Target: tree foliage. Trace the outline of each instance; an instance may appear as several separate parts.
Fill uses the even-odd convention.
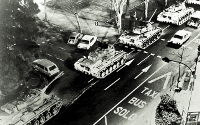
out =
[[[175,100],[167,94],[161,96],[161,101],[157,107],[156,111],[155,120],[156,125],[180,125],[181,121],[181,116],[177,108],[177,105]]]
[[[0,73],[0,90],[6,94],[10,94],[13,90],[16,90],[23,80],[25,75],[26,75],[30,68],[30,61],[32,61],[35,57],[35,53],[37,52],[38,48],[38,47],[34,41],[37,39],[38,35],[38,27],[36,21],[35,15],[39,12],[38,5],[31,0],[1,0],[0,3],[0,38],[1,43],[0,41],[1,46],[0,51],[0,61],[1,59],[0,68],[1,72]]]

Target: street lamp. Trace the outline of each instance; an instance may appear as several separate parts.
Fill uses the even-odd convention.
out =
[[[187,68],[188,66],[188,68],[191,72],[194,79],[196,79],[195,73],[196,67],[195,68],[194,72],[190,67],[183,63],[178,61],[170,60],[169,58],[165,57],[163,58],[162,59],[162,60],[168,63],[171,61],[173,62],[177,62],[177,63],[185,65]],[[191,90],[190,99],[189,98],[189,103],[186,116],[186,120],[185,125],[187,124],[188,118],[188,112],[190,107],[192,92],[194,90]],[[200,47],[198,47],[198,50],[200,50]],[[177,85],[177,87],[179,90],[178,86],[178,82]],[[197,63],[197,62],[196,61],[196,63]],[[181,89],[181,88],[180,87],[180,89]]]
[[[163,61],[168,63],[172,61],[173,62],[174,62],[185,65],[191,72],[195,80],[195,71],[193,71],[190,67],[183,63],[178,61],[172,60],[166,57],[165,57],[161,59],[163,60]],[[182,88],[178,87],[178,83],[177,82],[177,86],[176,90],[180,92],[182,90],[180,89]],[[179,72],[179,78],[180,76],[180,70]],[[178,81],[179,83],[179,79],[178,77]]]

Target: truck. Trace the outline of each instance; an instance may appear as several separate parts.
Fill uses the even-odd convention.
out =
[[[186,7],[185,4],[185,2],[181,2],[183,3],[179,3],[171,6],[164,10],[159,15],[158,13],[157,19],[159,22],[163,22],[172,24],[177,25],[179,26],[183,24],[190,19],[191,16],[194,12],[194,8],[190,7]]]
[[[31,89],[15,100],[9,103],[7,103],[1,106],[0,109],[0,125],[42,125],[57,114],[58,114],[62,105],[62,100],[58,97],[55,95],[47,95],[45,92],[49,85],[56,79],[63,75],[63,72],[60,73],[60,74],[45,87],[42,89]]]
[[[122,66],[126,62],[128,54],[125,52],[121,50],[119,51],[115,50],[114,45],[110,44],[108,44],[107,47],[98,47],[94,52],[90,52],[88,56],[87,57],[83,57],[79,59],[79,60],[74,63],[74,68],[77,70],[86,74],[88,74],[100,79],[104,78]]]

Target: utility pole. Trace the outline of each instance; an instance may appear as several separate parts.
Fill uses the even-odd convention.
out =
[[[148,14],[148,4],[149,0],[144,0],[145,6],[144,5],[145,9],[145,15],[144,16],[145,20],[147,20]]]
[[[178,89],[178,85],[180,81],[180,71],[181,67],[180,64],[182,63],[183,57],[183,53],[185,48],[184,47],[183,45],[181,56],[180,54],[180,58],[179,69],[179,71],[178,79],[177,86]]]

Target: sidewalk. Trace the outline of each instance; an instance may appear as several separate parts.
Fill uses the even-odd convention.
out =
[[[200,77],[198,77],[198,74],[200,74],[200,62],[198,62],[196,67],[196,71],[195,76],[196,74],[196,79],[193,78],[193,75],[190,74],[190,78],[188,82],[186,79],[188,78],[188,72],[186,71],[181,78],[179,83],[178,86],[183,88],[182,89],[181,91],[177,93],[178,92],[173,91],[177,84],[176,82],[172,87],[172,91],[168,90],[167,92],[175,101],[176,99],[177,105],[178,111],[179,111],[182,117],[182,125],[185,125],[186,121],[187,113],[194,113],[194,111],[197,115],[197,111],[200,115],[200,94],[199,92],[200,84],[197,83],[200,83]],[[149,124],[152,125],[156,125],[155,120],[156,109],[161,100],[159,99],[156,100],[158,101],[154,103],[153,109],[151,113],[151,119]],[[199,116],[196,118],[195,116],[196,120],[197,120]],[[196,124],[190,124],[193,125],[198,125]],[[200,120],[199,118],[198,123]],[[194,69],[193,67],[192,69]],[[188,123],[187,125],[189,125]],[[185,85],[186,84],[188,85]]]

